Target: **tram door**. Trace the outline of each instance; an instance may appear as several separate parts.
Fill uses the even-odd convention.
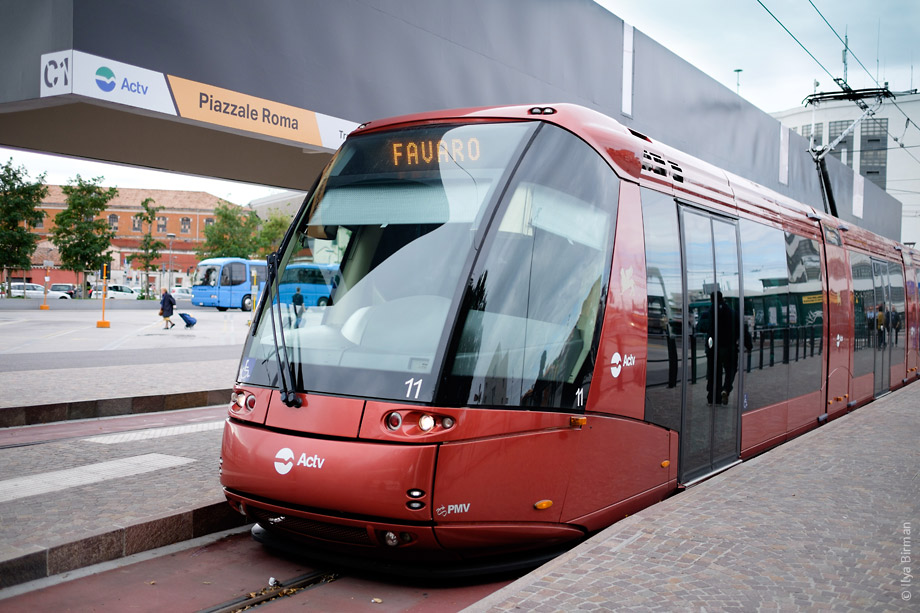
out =
[[[874,291],[875,298],[873,312],[875,316],[875,322],[872,321],[875,338],[873,339],[875,348],[874,369],[874,391],[876,396],[886,393],[890,388],[891,359],[890,316],[891,306],[888,269],[887,262],[872,259],[873,269]]]
[[[681,427],[679,481],[686,484],[734,463],[739,456],[740,393],[738,340],[740,331],[741,291],[738,255],[738,228],[734,221],[684,209],[681,213],[681,224],[686,266],[686,278],[684,302],[687,310],[684,343],[687,368]]]

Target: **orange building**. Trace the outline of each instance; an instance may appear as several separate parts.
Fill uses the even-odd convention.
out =
[[[158,288],[169,284],[170,270],[172,285],[190,285],[192,274],[198,261],[195,250],[205,240],[204,228],[214,222],[214,212],[221,200],[214,195],[204,192],[119,188],[117,196],[109,202],[107,208],[99,217],[105,219],[116,235],[111,242],[112,282],[136,286],[143,285],[143,273],[128,261],[131,254],[139,252],[142,238],[149,228],[133,216],[143,211],[141,204],[147,198],[153,199],[152,206],[164,208],[157,215],[157,221],[152,232],[153,238],[160,241],[165,245],[147,282]],[[54,263],[47,274],[51,282],[78,283],[77,274],[62,269],[58,251],[50,239],[56,216],[67,207],[66,198],[60,186],[49,185],[48,193],[40,208],[45,211],[44,221],[33,230],[39,237],[38,245],[32,259],[33,270],[14,272],[13,278],[42,283],[45,274],[44,265],[48,262]]]

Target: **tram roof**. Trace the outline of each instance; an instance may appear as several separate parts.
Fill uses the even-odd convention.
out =
[[[353,134],[407,126],[447,121],[541,121],[557,125],[576,134],[602,154],[622,178],[694,201],[711,202],[785,225],[793,224],[819,233],[818,221],[845,232],[844,244],[878,252],[900,251],[898,243],[842,221],[812,206],[800,202],[743,177],[734,174],[638,132],[599,112],[582,106],[568,103],[552,103],[505,106],[464,108],[433,111],[376,120],[360,125]],[[904,253],[909,254],[914,250],[908,249]]]

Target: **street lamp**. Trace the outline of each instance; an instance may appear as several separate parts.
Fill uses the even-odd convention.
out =
[[[171,291],[172,285],[172,259],[173,255],[172,250],[172,242],[177,236],[173,233],[168,233],[167,238],[169,241],[169,263],[168,280],[167,291]]]

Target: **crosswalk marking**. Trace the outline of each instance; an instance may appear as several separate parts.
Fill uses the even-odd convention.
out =
[[[191,463],[195,459],[152,453],[66,469],[0,481],[0,502],[5,502],[21,498],[54,492],[75,487],[140,474]]]
[[[102,435],[82,439],[83,441],[104,444],[112,444],[145,440],[177,435],[209,431],[219,429],[225,425],[223,421],[156,428]]]

